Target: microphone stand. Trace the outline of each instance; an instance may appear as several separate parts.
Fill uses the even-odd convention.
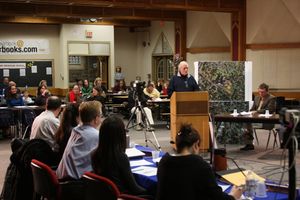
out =
[[[234,159],[230,157],[225,156],[225,158],[231,160],[235,165],[241,173],[242,173],[245,178],[247,177],[243,171],[238,165],[235,160],[236,159]]]
[[[299,120],[299,118],[293,113],[292,112],[293,120],[293,127],[291,131],[289,139],[292,139],[288,142],[287,142],[286,146],[288,146],[288,150],[289,156],[288,155],[289,161],[288,159],[289,167],[289,186],[288,199],[291,200],[295,200],[297,195],[296,194],[296,172],[295,163],[296,165],[295,158],[295,151],[297,151],[295,147],[295,141],[293,140],[296,136],[295,135],[295,130],[298,124]]]

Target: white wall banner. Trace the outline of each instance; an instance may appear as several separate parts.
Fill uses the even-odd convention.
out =
[[[49,40],[45,39],[35,39],[37,40],[31,39],[26,39],[22,40],[20,39],[18,40],[0,40],[0,55],[19,55],[38,54],[49,54]]]
[[[13,68],[17,69],[26,68],[26,63],[0,63],[0,70],[1,68],[4,69],[13,69]]]

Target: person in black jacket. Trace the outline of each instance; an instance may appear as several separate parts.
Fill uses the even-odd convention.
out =
[[[119,190],[123,193],[138,195],[143,194],[147,191],[137,184],[132,174],[130,166],[128,157],[125,153],[126,147],[126,132],[125,127],[123,121],[119,118],[111,116],[104,120],[100,128],[99,135],[99,143],[97,148],[92,154],[92,164],[93,172],[99,175],[106,177],[112,181],[118,186]]]
[[[37,95],[35,100],[35,104],[39,106],[43,106],[46,105],[46,102],[48,98],[49,97],[51,96],[50,92],[48,90],[46,85],[40,85],[37,90]]]
[[[198,91],[200,90],[198,85],[196,81],[192,75],[188,74],[188,63],[185,61],[181,61],[178,66],[178,73],[171,78],[168,88],[168,95],[169,99],[171,97],[173,92],[181,92],[194,91]]]
[[[102,86],[94,86],[91,94],[88,98],[87,96],[87,101],[99,101],[102,105],[102,113],[105,117],[106,116],[105,103],[106,99],[105,101],[105,97],[102,96],[103,91],[101,87]]]
[[[199,133],[189,125],[185,124],[181,126],[179,133],[176,136],[176,142],[177,154],[175,155],[165,154],[159,163],[157,175],[158,182],[157,195],[157,200],[163,200],[167,199],[178,200],[186,199],[191,200],[197,200],[201,199],[210,200],[230,200],[239,199],[242,194],[242,189],[234,186],[229,194],[224,193],[221,188],[217,184],[214,174],[208,163],[203,160],[203,158],[198,155],[199,151],[200,139]]]

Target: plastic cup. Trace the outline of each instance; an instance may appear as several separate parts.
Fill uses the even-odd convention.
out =
[[[237,115],[237,109],[234,109],[233,114]]]
[[[255,196],[259,198],[263,198],[267,197],[266,188],[265,182],[263,181],[259,181],[257,184],[256,190],[256,194]]]
[[[269,110],[265,110],[265,114],[266,116],[270,115]]]
[[[151,152],[152,154],[152,159],[154,160],[158,158],[159,158],[160,151],[153,151]]]

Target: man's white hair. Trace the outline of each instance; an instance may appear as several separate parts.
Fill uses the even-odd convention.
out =
[[[185,61],[181,61],[178,66],[178,70],[179,70],[184,66],[186,65],[188,67],[189,66],[187,62]]]

